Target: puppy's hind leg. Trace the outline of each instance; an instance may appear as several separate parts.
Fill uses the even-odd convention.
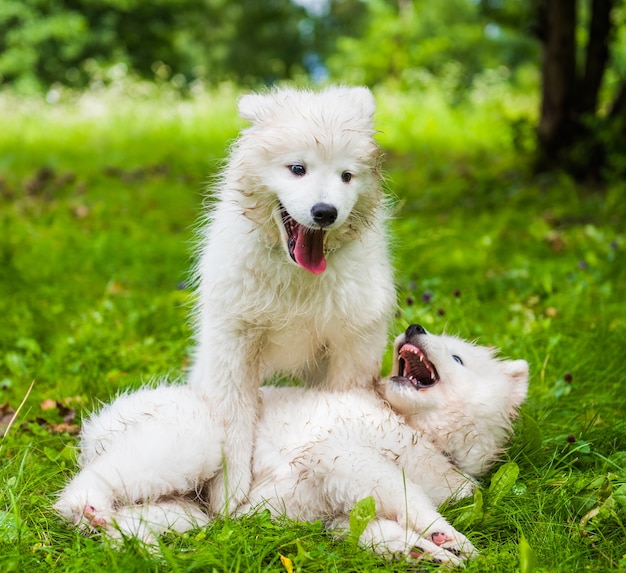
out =
[[[224,439],[223,433],[208,405],[188,387],[178,386],[153,388],[121,396],[84,424],[81,446],[82,469],[61,492],[55,508],[64,517],[74,523],[99,528],[109,524],[114,507],[123,504],[129,505],[195,491],[221,470],[221,444]]]

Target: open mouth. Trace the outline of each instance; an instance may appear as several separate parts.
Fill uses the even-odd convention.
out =
[[[398,373],[394,378],[397,382],[401,380],[409,383],[416,389],[423,389],[432,387],[440,381],[439,376],[435,368],[428,359],[427,355],[417,346],[406,342],[399,350]]]
[[[322,229],[311,229],[300,224],[291,217],[285,208],[280,204],[280,210],[281,218],[287,234],[287,246],[289,254],[296,263],[303,268],[314,274],[321,274],[326,268],[326,260],[324,254],[324,243],[325,231]]]

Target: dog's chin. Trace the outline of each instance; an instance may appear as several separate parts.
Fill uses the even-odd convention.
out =
[[[291,261],[300,267],[314,274],[321,274],[326,270],[325,243],[326,230],[320,228],[312,229],[297,222],[280,203],[279,209],[274,218],[279,229],[281,240]]]
[[[416,391],[414,384],[408,378],[401,376],[392,376],[386,380],[383,389],[382,394],[385,400],[389,403],[393,410],[402,415],[411,416],[423,410],[429,402],[424,392]]]
[[[404,387],[409,390],[421,391],[432,387],[439,383],[439,380],[423,379],[418,379],[413,377],[401,376],[395,375],[397,376],[392,376],[388,379],[397,387]]]

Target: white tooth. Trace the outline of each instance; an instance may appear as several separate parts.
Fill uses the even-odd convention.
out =
[[[423,362],[423,358],[420,354],[419,357],[420,362]]]
[[[435,378],[434,372],[433,374],[431,371],[431,379],[434,380]]]

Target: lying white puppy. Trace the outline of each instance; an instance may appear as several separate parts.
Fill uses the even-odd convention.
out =
[[[415,548],[451,564],[474,554],[473,545],[438,513],[437,507],[447,499],[471,495],[476,478],[496,461],[511,430],[511,423],[527,393],[528,365],[524,360],[505,361],[495,358],[493,349],[476,346],[454,337],[429,335],[421,326],[412,325],[396,341],[392,376],[379,385],[384,400],[371,390],[355,389],[343,393],[295,388],[263,387],[253,462],[253,483],[248,502],[237,509],[239,514],[261,507],[297,520],[326,520],[333,528],[346,529],[350,511],[356,502],[371,495],[376,501],[376,517],[366,528],[359,541],[382,554],[410,554]],[[183,531],[209,521],[199,494],[203,484],[221,471],[221,445],[224,441],[223,431],[207,412],[219,405],[203,402],[188,386],[161,387],[123,395],[85,423],[81,443],[80,472],[61,493],[55,508],[67,519],[117,535],[132,535],[149,542],[165,530]]]

